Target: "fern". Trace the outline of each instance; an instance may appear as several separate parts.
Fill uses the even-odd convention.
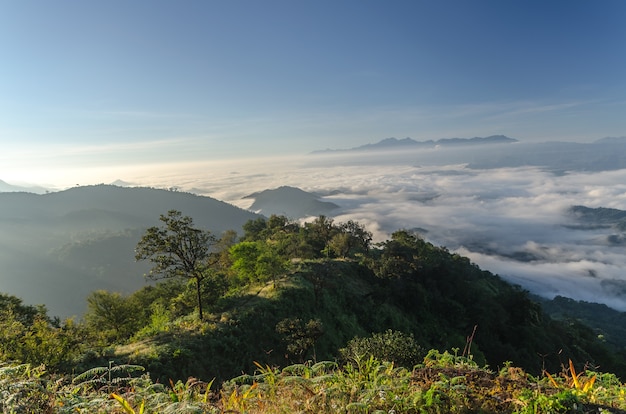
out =
[[[94,367],[76,376],[72,382],[77,385],[77,389],[84,388],[88,388],[95,385],[100,385],[105,387],[108,389],[113,385],[118,386],[132,379],[131,373],[141,371],[145,371],[145,367],[138,365],[125,364],[119,365],[113,365],[114,361],[109,361],[109,366]],[[121,376],[125,374],[127,376]]]

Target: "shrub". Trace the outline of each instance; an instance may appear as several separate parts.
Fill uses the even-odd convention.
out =
[[[412,334],[408,334],[398,331],[388,330],[383,333],[375,333],[371,337],[365,338],[356,337],[348,342],[347,346],[340,350],[341,357],[346,361],[352,361],[370,357],[385,361],[392,362],[397,365],[411,368],[422,361],[424,354],[423,350],[416,342]]]

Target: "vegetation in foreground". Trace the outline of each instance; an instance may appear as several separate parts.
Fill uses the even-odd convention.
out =
[[[131,366],[104,367],[76,377],[73,382],[47,375],[42,368],[27,364],[0,366],[0,408],[6,413],[339,413],[624,413],[626,408],[626,387],[614,375],[585,370],[578,372],[571,363],[559,373],[535,377],[508,363],[497,372],[477,366],[473,359],[446,352],[430,351],[421,363],[410,370],[372,357],[355,359],[340,367],[334,361],[290,365],[281,369],[258,365],[255,374],[239,376],[223,383],[220,387],[212,388],[212,384],[191,377],[185,382],[154,383],[148,376],[133,377]]]
[[[547,316],[527,292],[470,263],[468,259],[428,243],[410,231],[397,231],[388,241],[372,246],[370,234],[356,222],[337,224],[323,216],[303,225],[275,216],[246,223],[242,238],[230,231],[218,238],[193,226],[193,221],[175,210],[161,217],[164,226],[150,228],[137,246],[136,258],[153,262],[151,277],[162,281],[128,296],[106,291],[93,292],[88,298],[89,309],[83,321],[50,319],[44,307],[25,306],[18,298],[0,294],[0,360],[15,361],[2,366],[0,390],[4,412],[535,412],[585,412],[624,408],[624,387],[618,377],[625,374],[623,350],[601,341],[591,329],[575,321],[556,321]]]

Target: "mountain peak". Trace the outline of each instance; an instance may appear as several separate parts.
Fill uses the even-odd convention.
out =
[[[110,184],[114,186],[124,187],[128,187],[135,186],[135,184],[119,179],[116,180]]]
[[[243,198],[251,198],[255,200],[249,210],[268,216],[273,214],[280,215],[284,215],[291,218],[301,218],[313,216],[326,215],[331,211],[340,207],[336,204],[329,202],[320,201],[319,196],[313,193],[307,192],[296,187],[286,186],[282,186],[275,189],[269,189],[254,193]]]

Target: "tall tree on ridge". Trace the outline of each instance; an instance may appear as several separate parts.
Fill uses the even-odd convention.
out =
[[[202,282],[209,274],[218,259],[212,254],[211,249],[217,241],[210,231],[194,228],[192,217],[182,216],[182,212],[175,210],[170,210],[167,215],[161,215],[160,219],[164,224],[160,227],[155,226],[148,228],[146,232],[135,248],[135,260],[150,260],[154,265],[147,276],[152,279],[173,278],[177,277],[194,280],[196,285],[199,319],[203,320],[202,298],[201,287]]]

